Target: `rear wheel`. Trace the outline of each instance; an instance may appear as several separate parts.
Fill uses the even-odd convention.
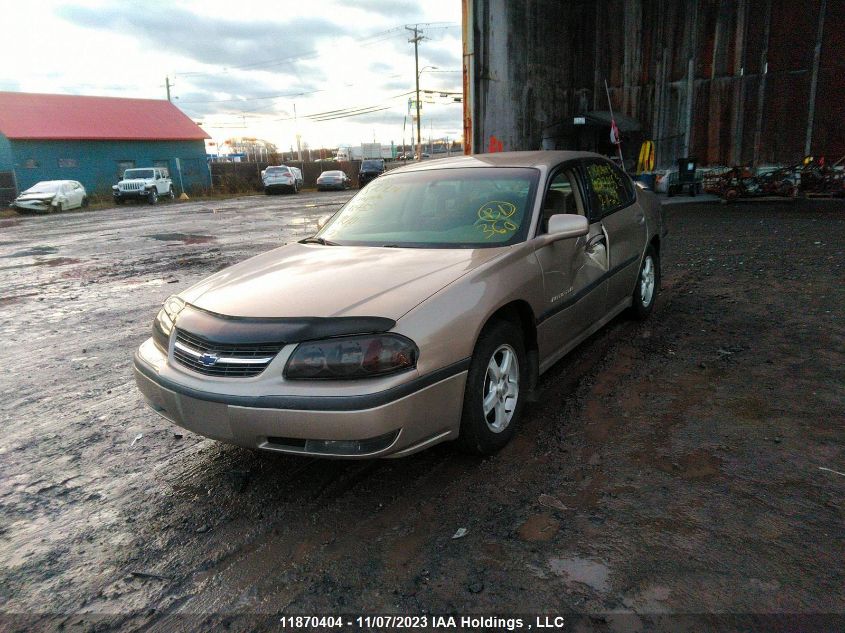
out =
[[[175,192],[173,187],[172,184],[169,188],[168,195],[171,200],[175,199]]]
[[[496,321],[487,325],[479,338],[472,356],[467,377],[459,440],[461,447],[467,452],[478,455],[487,455],[497,452],[508,443],[516,431],[525,403],[528,369],[523,340],[518,327],[509,321]]]
[[[657,296],[660,284],[660,265],[659,258],[653,247],[649,245],[645,253],[632,297],[632,305],[630,309],[630,315],[637,320],[643,320],[648,317],[652,310]]]

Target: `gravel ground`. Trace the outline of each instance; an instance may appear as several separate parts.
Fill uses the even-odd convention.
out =
[[[725,206],[699,203],[669,206],[670,233],[663,252],[663,289],[650,320],[639,325],[620,318],[585,342],[541,379],[541,393],[513,444],[491,459],[470,459],[446,444],[403,460],[341,462],[251,453],[182,431],[143,407],[131,376],[131,352],[148,334],[152,318],[165,297],[234,262],[313,232],[317,220],[349,198],[343,193],[232,199],[0,220],[0,420],[4,432],[0,442],[0,629],[145,630],[273,629],[271,616],[288,613],[561,613],[591,616],[579,622],[601,630],[646,630],[661,623],[673,629],[701,630],[702,615],[687,620],[662,614],[839,614],[831,626],[845,626],[845,449],[845,331],[845,205],[833,202]],[[818,620],[803,620],[805,630],[829,630]]]

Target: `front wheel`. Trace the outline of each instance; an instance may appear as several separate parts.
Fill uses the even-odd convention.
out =
[[[653,247],[649,245],[645,253],[632,297],[632,303],[630,314],[635,320],[643,320],[648,317],[652,310],[657,296],[660,284],[660,265],[659,258]]]
[[[83,208],[87,208],[89,205],[89,199],[86,195],[82,200],[81,203],[81,207]]]
[[[461,447],[467,452],[478,455],[490,455],[504,447],[514,435],[524,408],[528,374],[528,369],[523,340],[518,326],[508,321],[497,321],[487,325],[479,338],[472,356],[467,377],[459,440]]]
[[[154,205],[158,202],[158,194],[156,189],[153,189],[149,192],[148,196],[148,200],[149,204]]]
[[[51,210],[54,212],[59,212],[59,213],[63,211],[63,205],[60,201],[54,205],[53,206]]]

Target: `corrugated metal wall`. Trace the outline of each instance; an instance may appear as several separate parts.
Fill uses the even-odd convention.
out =
[[[181,182],[187,191],[205,189],[210,186],[210,173],[206,159],[205,146],[203,140],[181,141],[154,141],[14,140],[9,141],[11,161],[9,167],[15,171],[18,189],[22,191],[42,180],[67,179],[80,181],[89,193],[110,194],[112,185],[117,182],[122,163],[128,161],[135,167],[167,166],[177,191],[180,191],[179,171],[176,161],[178,157],[181,168]],[[0,160],[3,156],[3,144],[0,142]]]
[[[603,81],[607,81],[614,110],[640,121],[646,137],[655,140],[658,164],[669,165],[679,156],[694,155],[702,164],[793,163],[803,158],[810,128],[810,152],[838,158],[845,153],[843,54],[845,50],[845,1],[831,0],[469,0],[466,50],[471,63],[473,151],[487,151],[492,136],[506,149],[539,149],[545,130],[582,112],[608,109]]]

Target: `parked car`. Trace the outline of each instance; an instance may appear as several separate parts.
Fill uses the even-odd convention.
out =
[[[542,372],[622,311],[642,320],[652,311],[660,284],[660,251],[665,232],[661,206],[654,194],[639,188],[606,158],[591,153],[542,151],[467,156],[396,169],[375,180],[343,206],[314,236],[273,250],[221,271],[167,300],[153,323],[152,335],[134,354],[135,377],[141,392],[153,409],[174,423],[211,438],[255,449],[330,457],[358,458],[406,455],[455,438],[471,453],[490,454],[503,447],[518,429],[524,408]]]
[[[125,170],[123,177],[116,185],[112,186],[113,198],[116,204],[122,204],[125,200],[132,199],[138,200],[142,199],[146,200],[151,204],[156,204],[161,196],[166,196],[172,199],[176,198],[172,182],[166,169],[162,168],[134,168]]]
[[[264,189],[265,193],[269,195],[275,192],[282,190],[297,194],[303,185],[303,179],[301,171],[298,168],[281,165],[282,166],[271,166],[264,170],[262,177]]]
[[[344,190],[350,188],[350,178],[341,170],[332,170],[322,172],[316,181],[317,191],[336,190]]]
[[[362,161],[359,170],[358,179],[359,187],[363,187],[370,182],[385,172],[385,164],[383,159],[367,159]]]
[[[23,211],[52,212],[67,210],[87,206],[89,202],[85,188],[77,181],[71,180],[54,180],[39,182],[23,192],[13,201],[11,206]]]

